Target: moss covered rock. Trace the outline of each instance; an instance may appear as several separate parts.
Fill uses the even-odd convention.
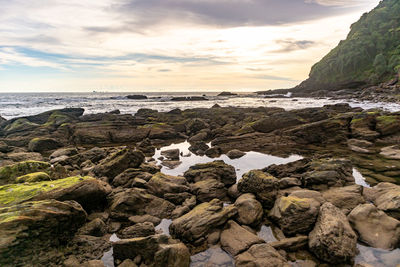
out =
[[[12,165],[8,165],[0,168],[0,185],[2,185],[10,183],[14,183],[15,179],[15,178],[28,174],[36,172],[46,172],[46,173],[50,172],[51,166],[49,163],[40,161],[24,161]]]
[[[18,177],[14,180],[18,183],[22,183],[26,182],[30,183],[35,182],[46,181],[51,180],[50,176],[45,172],[34,172],[36,173],[32,173]]]
[[[42,152],[56,149],[62,146],[62,144],[58,141],[52,138],[34,138],[29,142],[28,147],[28,149],[33,152]]]
[[[189,168],[189,170],[184,173],[184,177],[190,182],[196,182],[209,179],[214,179],[221,182],[227,186],[232,185],[236,183],[236,173],[234,167],[225,163],[225,162],[221,160],[211,162],[202,164],[197,164]]]

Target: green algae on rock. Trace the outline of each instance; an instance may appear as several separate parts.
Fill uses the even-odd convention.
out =
[[[49,172],[51,165],[50,163],[39,161],[24,161],[12,165],[8,165],[0,168],[0,185],[8,184],[10,183],[14,183],[14,179],[21,176],[31,173],[38,172]]]
[[[46,181],[51,180],[50,176],[45,172],[35,172],[33,173],[27,174],[16,178],[15,181],[18,183],[23,183],[27,182],[30,183],[35,182]]]

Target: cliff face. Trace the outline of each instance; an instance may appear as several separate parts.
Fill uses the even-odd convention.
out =
[[[328,89],[333,90],[337,89],[357,87],[368,84],[371,85],[386,81],[400,72],[400,0],[383,0],[377,7],[370,12],[363,15],[360,20],[352,25],[346,40],[340,42],[338,46],[331,51],[319,62],[315,64],[312,68],[308,79],[301,83],[296,89],[307,91],[312,91],[322,89]]]

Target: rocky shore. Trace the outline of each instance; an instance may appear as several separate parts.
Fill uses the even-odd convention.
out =
[[[134,116],[118,112],[84,115],[84,109],[70,108],[50,111],[36,115],[6,120],[0,117],[0,266],[118,266],[122,267],[171,266],[383,266],[396,266],[400,259],[400,113],[352,108],[346,104],[287,111],[280,108],[222,108],[217,105],[207,109],[172,110],[166,113],[142,108]],[[250,150],[282,157],[297,154],[303,158],[286,164],[268,164],[239,176],[237,167],[216,159],[223,155],[239,162]],[[192,154],[212,160],[195,164],[177,176],[165,174],[164,168],[173,169]],[[171,143],[190,142],[190,152],[164,148]],[[361,184],[354,175],[355,171],[365,179]],[[156,149],[161,149],[160,157],[155,158]]]

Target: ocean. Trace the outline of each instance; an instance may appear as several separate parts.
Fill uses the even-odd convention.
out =
[[[9,119],[16,117],[32,115],[50,110],[71,107],[80,107],[85,109],[85,114],[107,112],[118,109],[121,113],[128,114],[135,114],[139,109],[144,108],[154,109],[160,111],[169,111],[176,108],[182,109],[199,108],[209,108],[216,104],[225,107],[229,106],[236,107],[281,107],[287,110],[311,107],[322,107],[323,105],[347,102],[354,107],[361,107],[365,109],[376,108],[380,108],[391,111],[400,111],[400,104],[361,102],[351,100],[347,101],[343,100],[333,100],[325,98],[268,98],[254,94],[239,94],[238,96],[230,97],[217,96],[218,93],[186,92],[161,92],[157,93],[153,92],[149,93],[110,93],[94,92],[92,93],[0,93],[0,116]],[[207,101],[171,101],[171,97],[192,96],[204,96],[209,100]],[[126,96],[131,94],[138,94],[145,95],[149,98],[145,100],[135,100],[127,99]]]

